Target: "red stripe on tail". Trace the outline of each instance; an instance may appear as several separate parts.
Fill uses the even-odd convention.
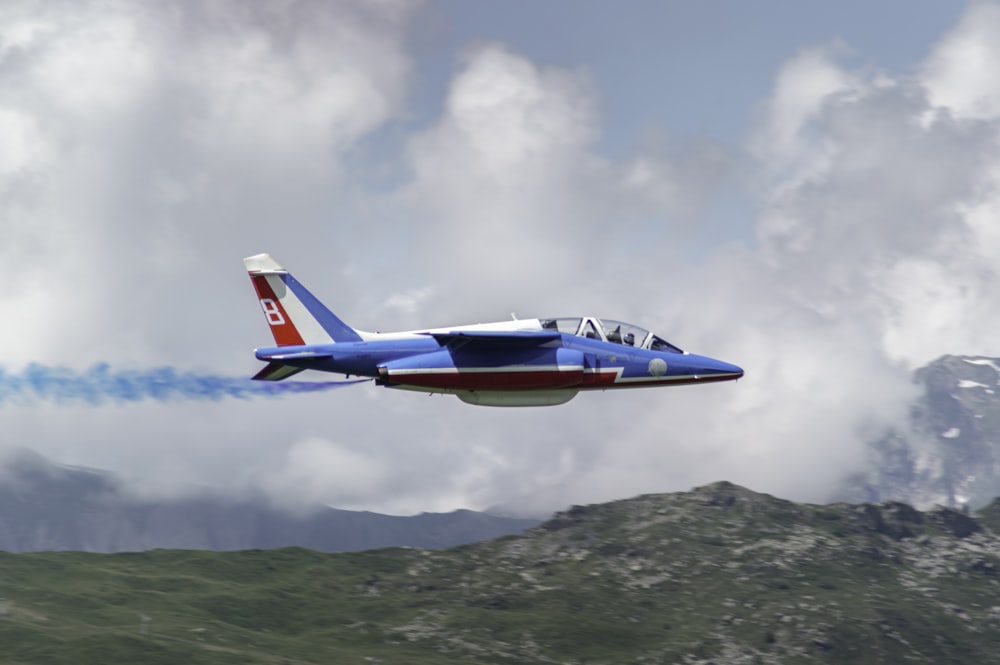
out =
[[[282,346],[301,345],[305,343],[264,275],[251,275],[251,279],[277,345]]]

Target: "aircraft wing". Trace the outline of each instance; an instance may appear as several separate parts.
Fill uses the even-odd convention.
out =
[[[543,330],[539,331],[454,331],[443,333],[429,333],[439,344],[453,348],[472,345],[477,346],[520,346],[524,347],[537,346],[559,339],[561,334],[557,331]]]

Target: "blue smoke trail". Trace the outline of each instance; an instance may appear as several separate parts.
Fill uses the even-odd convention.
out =
[[[0,407],[9,402],[24,404],[49,402],[61,405],[82,404],[96,406],[109,402],[137,402],[150,399],[162,402],[180,400],[208,400],[217,401],[227,398],[249,399],[257,397],[275,397],[292,393],[307,393],[328,390],[361,381],[315,382],[288,381],[280,382],[252,381],[248,378],[238,378],[183,372],[170,367],[162,367],[146,370],[112,370],[108,364],[101,362],[82,372],[62,367],[54,367],[32,364],[19,373],[9,373],[0,366]]]

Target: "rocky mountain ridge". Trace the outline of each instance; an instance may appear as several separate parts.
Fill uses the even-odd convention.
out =
[[[428,590],[457,590],[463,605],[518,616],[557,615],[563,627],[579,622],[573,646],[549,626],[522,624],[519,639],[507,632],[506,649],[493,638],[491,652],[527,662],[746,663],[829,662],[997,662],[993,647],[1000,639],[1000,500],[975,515],[943,507],[922,512],[902,503],[807,505],[786,501],[723,482],[680,493],[645,496],[593,506],[576,506],[520,536],[466,548],[460,570],[490,570],[489,575],[456,573],[454,553],[429,556],[410,570],[415,582]],[[489,632],[462,635],[460,611],[429,611],[400,630],[408,642],[438,641],[440,649],[488,639]],[[403,589],[379,582],[379,589],[403,603]]]
[[[325,554],[299,549],[233,552],[158,551],[118,555],[67,553],[0,555],[0,597],[7,598],[7,619],[0,621],[0,642],[15,662],[101,662],[110,652],[122,661],[214,663],[247,662],[394,662],[447,664],[556,663],[564,665],[681,663],[688,665],[781,665],[791,663],[996,663],[1000,626],[1000,500],[975,513],[941,507],[923,512],[901,503],[808,505],[782,500],[727,483],[715,483],[686,492],[649,495],[604,504],[573,507],[523,534],[444,550],[390,549],[359,553]],[[134,622],[144,616],[146,632]]]

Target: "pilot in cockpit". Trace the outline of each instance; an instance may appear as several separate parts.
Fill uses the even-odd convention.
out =
[[[625,334],[624,339],[624,344],[630,346],[634,346],[635,340],[634,333],[630,331]]]

